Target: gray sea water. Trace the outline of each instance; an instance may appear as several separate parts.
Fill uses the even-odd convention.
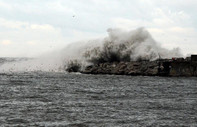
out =
[[[197,126],[197,78],[180,78],[158,77],[144,77],[140,76],[136,77],[126,76],[102,75],[64,74],[66,73],[44,72],[30,72],[26,73],[0,73],[0,122],[1,126],[81,126],[79,127],[88,126],[151,126],[178,126]]]
[[[4,73],[0,73],[0,126],[20,126],[37,126],[84,127],[88,126],[125,127],[155,127],[159,126],[168,127],[197,127],[197,78],[193,77],[150,77],[138,76],[134,77],[130,76],[103,75],[68,74],[61,72],[36,72],[22,72],[18,73],[14,72]]]

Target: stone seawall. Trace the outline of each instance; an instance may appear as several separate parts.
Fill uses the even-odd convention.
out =
[[[86,67],[84,71],[82,71],[82,73],[89,74],[107,74],[124,75],[149,75],[153,76],[157,75],[158,71],[158,63],[156,61],[152,62],[149,62],[143,61],[141,62],[122,62],[116,63],[118,62],[110,63],[101,63],[97,65],[94,65]]]
[[[163,62],[155,61],[144,61],[136,62],[138,61],[134,61],[132,62],[123,62],[105,63],[101,63],[96,65],[92,65],[87,67],[83,70],[82,69],[81,73],[88,74],[105,74],[124,75],[131,75],[135,76],[139,75],[148,76],[197,76],[197,63],[187,62],[168,61],[161,61]]]
[[[170,65],[171,67],[169,75],[172,76],[190,76],[188,77],[193,76],[197,76],[197,63],[193,62],[172,62]]]

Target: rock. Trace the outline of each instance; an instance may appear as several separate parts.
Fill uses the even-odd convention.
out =
[[[192,63],[188,62],[172,62],[166,61],[168,62],[163,61],[160,66],[159,64],[158,61],[142,61],[140,62],[135,61],[131,62],[124,62],[116,63],[118,62],[110,63],[102,63],[97,65],[93,65],[86,67],[83,71],[82,69],[81,73],[90,74],[106,74],[125,75],[139,75],[154,76],[158,75],[159,76],[197,76],[197,63],[190,64]],[[162,70],[161,68],[162,66],[163,68]]]

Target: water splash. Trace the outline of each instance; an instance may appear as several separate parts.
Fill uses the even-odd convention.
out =
[[[158,59],[159,57],[163,58],[182,57],[179,48],[177,48],[170,50],[163,48],[160,44],[155,41],[147,30],[143,28],[139,28],[131,31],[126,31],[119,29],[107,29],[108,36],[104,38],[94,40],[86,41],[81,41],[69,44],[63,49],[59,51],[56,51],[32,60],[17,62],[1,65],[0,71],[38,71],[38,70],[43,71],[64,71],[68,64],[72,61],[76,61],[84,67],[90,64],[95,64],[103,62],[126,61],[148,60],[152,61]]]
[[[172,50],[168,50],[164,48],[161,47],[152,37],[149,33],[148,31],[143,28],[138,28],[138,29],[131,31],[127,32],[117,29],[108,29],[108,37],[106,37],[103,41],[103,45],[100,47],[95,47],[85,51],[85,56],[90,62],[97,63],[101,62],[126,61],[136,61],[140,59],[141,60],[148,60],[152,61],[158,59],[159,57],[164,58],[179,57],[183,55],[179,52],[179,48],[176,48]]]

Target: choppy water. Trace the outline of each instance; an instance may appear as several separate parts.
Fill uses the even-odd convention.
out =
[[[26,73],[0,73],[0,122],[1,126],[81,126],[79,127],[87,126],[141,126],[148,126],[152,127],[157,126],[197,126],[197,78],[179,78],[157,77],[144,77],[140,76],[136,77],[127,76],[99,75],[70,74],[50,72],[30,72]]]

